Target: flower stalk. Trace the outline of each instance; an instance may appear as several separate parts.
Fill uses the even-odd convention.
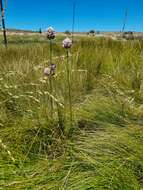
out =
[[[70,125],[71,129],[70,127],[71,130],[73,126],[72,127],[73,123],[73,119],[72,108],[72,103],[71,88],[71,75],[69,61],[69,50],[72,46],[72,40],[71,40],[68,38],[66,38],[63,42],[63,46],[66,50],[66,61],[67,59],[66,67],[67,77],[68,93],[69,108],[70,120]]]
[[[47,72],[46,74],[48,75],[49,79],[50,93],[53,94],[53,90],[52,77],[54,74],[56,66],[52,63],[52,58],[53,48],[52,41],[55,37],[55,30],[51,27],[50,26],[47,30],[47,37],[49,41],[49,53],[50,63],[50,67],[51,68],[47,68]],[[50,117],[52,121],[53,117],[53,111],[54,107],[53,106],[53,101],[51,97],[50,100]],[[49,69],[49,73],[48,74],[48,69]]]
[[[66,52],[67,60],[66,67],[67,73],[67,77],[68,91],[69,105],[70,120],[70,125],[72,129],[72,121],[73,117],[72,112],[72,103],[71,88],[71,75],[70,71],[69,58],[69,51],[68,48]]]
[[[52,80],[51,69],[50,70],[49,81],[50,89],[50,93],[53,94],[53,87]],[[53,117],[53,101],[51,97],[50,99],[50,114],[51,120]],[[50,66],[51,68],[52,61],[52,39],[50,39]]]

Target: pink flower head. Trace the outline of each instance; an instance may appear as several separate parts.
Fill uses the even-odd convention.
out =
[[[52,71],[54,71],[56,69],[56,65],[53,63],[52,62],[51,66],[50,66]]]
[[[67,48],[71,48],[72,44],[72,40],[67,37],[64,41],[63,39],[63,47],[69,49]]]
[[[44,74],[47,76],[49,76],[51,72],[50,68],[48,67],[47,66],[44,70]]]
[[[55,75],[56,67],[57,66],[53,63],[50,65],[50,69],[51,75]]]
[[[56,34],[55,30],[51,27],[50,26],[47,30],[47,37],[49,40],[54,39]]]

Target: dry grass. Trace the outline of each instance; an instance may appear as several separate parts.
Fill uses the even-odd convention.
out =
[[[49,49],[48,43],[43,38],[27,37],[18,38],[15,45],[15,37],[10,37],[10,45],[7,51],[1,46],[0,51],[0,138],[5,148],[1,145],[0,162],[0,188],[5,190],[40,189],[66,190],[106,189],[141,190],[142,186],[143,172],[143,155],[142,140],[143,134],[142,121],[143,111],[142,107],[143,99],[142,93],[143,89],[143,45],[142,41],[136,41],[120,42],[107,39],[86,38],[77,40],[72,49],[70,58],[72,81],[71,87],[72,91],[73,119],[74,127],[70,127],[68,106],[67,105],[68,95],[65,66],[66,62],[64,57],[65,53],[60,44],[62,37],[58,37],[57,41],[54,45],[54,58],[56,55],[57,72],[53,79],[53,94],[49,94],[49,81],[43,77],[43,68],[48,64],[49,56]],[[51,96],[54,101],[54,117],[51,122],[49,108]],[[57,104],[61,106],[57,111]],[[10,155],[16,160],[13,162]]]

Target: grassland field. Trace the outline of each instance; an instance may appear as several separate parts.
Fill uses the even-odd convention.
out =
[[[38,35],[30,36],[8,36],[9,43],[7,50],[2,44],[2,36],[0,36],[0,146],[0,190],[143,190],[143,40],[116,41],[106,38],[84,37],[76,37],[73,45],[70,51],[69,64],[72,111],[72,125],[71,125],[68,99],[69,101],[66,64],[67,66],[66,52],[62,47],[63,36],[57,36],[53,43],[53,61],[56,65],[56,73],[52,78],[53,89],[51,94],[49,79],[43,75],[43,69],[49,65],[49,41],[43,36]],[[53,112],[51,117],[50,103],[52,98],[53,104]]]

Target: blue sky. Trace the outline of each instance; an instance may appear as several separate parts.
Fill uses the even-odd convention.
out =
[[[121,30],[123,23],[124,14],[126,7],[128,10],[128,19],[126,27],[126,30],[143,31],[143,0],[77,0],[76,16],[75,31],[88,31],[91,29],[106,31],[117,31]],[[41,27],[43,30],[49,26],[53,26],[57,31],[65,31],[66,29],[71,30],[72,20],[72,8],[73,0],[7,0],[6,17],[6,24],[8,28],[28,29],[37,30]]]

